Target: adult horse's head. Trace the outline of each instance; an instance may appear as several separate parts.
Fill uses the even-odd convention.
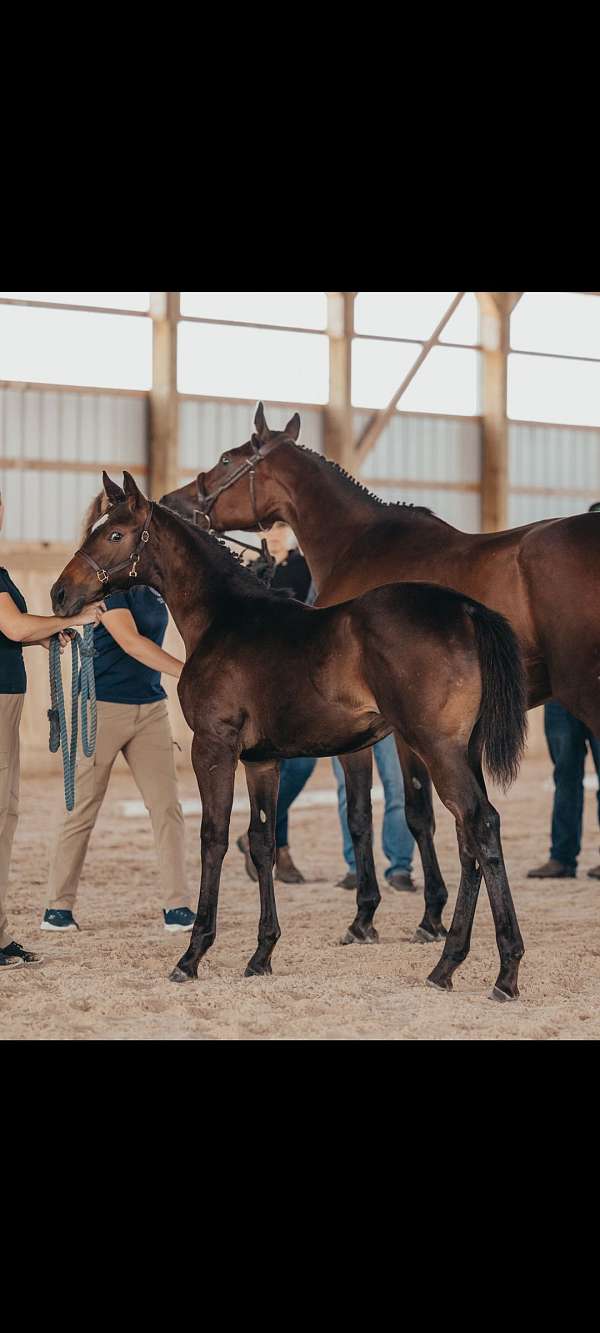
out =
[[[255,432],[247,443],[224,452],[218,462],[210,471],[199,474],[195,481],[162,497],[161,503],[179,515],[203,528],[223,532],[234,530],[254,531],[265,529],[284,515],[280,513],[281,489],[274,481],[269,459],[274,451],[284,445],[297,443],[301,425],[299,413],[294,414],[283,431],[271,431],[267,425],[263,404],[259,402],[254,420]]]
[[[111,588],[128,588],[131,579],[137,577],[137,568],[147,545],[153,506],[139,490],[133,478],[128,472],[124,472],[123,487],[118,486],[103,471],[103,484],[110,506],[108,512],[94,524],[88,536],[57,579],[51,590],[52,606],[56,616],[73,617],[87,604],[102,599]]]

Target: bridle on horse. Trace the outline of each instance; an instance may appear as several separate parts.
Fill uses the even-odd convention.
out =
[[[206,530],[210,535],[217,535],[211,524],[210,516],[215,503],[221,494],[229,489],[243,477],[248,475],[251,501],[255,524],[261,532],[268,531],[258,517],[255,492],[256,470],[259,463],[285,441],[296,443],[292,438],[283,434],[277,440],[260,443],[257,436],[253,433],[250,443],[254,453],[246,460],[220,485],[208,497],[200,492],[200,472],[196,478],[196,489],[197,507],[193,512],[193,521],[196,526],[202,527],[201,519],[206,521]],[[245,550],[250,550],[262,555],[274,572],[275,561],[268,550],[266,542],[263,538],[260,548],[228,536],[227,540]]]
[[[137,546],[127,559],[107,569],[102,567],[87,553],[83,549],[79,549],[75,554],[82,557],[96,573],[97,578],[102,585],[106,585],[114,574],[130,565],[129,578],[136,578],[139,563],[144,549],[149,540],[149,529],[153,514],[154,502],[150,501],[149,510]]]

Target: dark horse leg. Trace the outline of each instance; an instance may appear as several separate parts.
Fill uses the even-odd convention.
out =
[[[447,933],[442,921],[442,911],[447,901],[448,895],[438,862],[434,844],[435,822],[433,810],[431,779],[426,767],[397,731],[395,737],[404,779],[406,820],[418,846],[423,866],[425,907],[424,915],[414,937],[415,942],[431,942],[443,939]]]
[[[488,800],[479,765],[468,761],[463,750],[435,754],[429,766],[438,794],[456,818],[462,872],[457,903],[452,925],[441,958],[428,979],[429,983],[444,991],[452,989],[451,976],[469,952],[471,932],[481,877],[475,866],[477,861],[483,872],[495,925],[497,945],[500,957],[500,973],[489,997],[501,1001],[518,999],[518,971],[524,948],[508,883],[501,844],[499,815]]]
[[[171,974],[171,981],[182,982],[197,979],[199,961],[212,945],[215,938],[219,888],[222,863],[228,846],[230,817],[233,798],[235,769],[237,756],[213,745],[203,737],[201,741],[195,735],[192,747],[192,760],[198,783],[202,805],[201,844],[202,860],[200,892],[196,920],[192,932],[189,947]]]
[[[273,867],[275,855],[275,833],[276,811],[279,782],[279,763],[245,765],[251,812],[249,831],[250,854],[258,874],[261,909],[258,936],[258,948],[249,962],[245,972],[246,977],[271,973],[271,956],[281,932],[277,916],[273,879]]]
[[[371,748],[352,754],[339,756],[344,771],[346,786],[348,823],[355,853],[357,874],[357,914],[342,940],[344,944],[378,942],[378,934],[372,923],[375,912],[381,900],[376,875],[373,854],[371,793],[372,777],[372,750]]]

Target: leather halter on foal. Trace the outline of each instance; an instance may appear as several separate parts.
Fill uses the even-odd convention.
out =
[[[250,493],[255,522],[260,531],[267,531],[262,524],[257,513],[255,491],[255,475],[258,464],[276,448],[287,440],[291,443],[296,443],[288,436],[283,435],[274,441],[269,441],[262,444],[257,443],[258,437],[253,434],[250,442],[253,450],[253,455],[242,463],[231,475],[208,496],[202,495],[200,491],[200,472],[196,478],[197,507],[194,511],[194,522],[196,526],[202,526],[200,519],[206,520],[206,531],[214,532],[210,519],[212,508],[221,494],[232,487],[242,477],[249,475]],[[251,546],[246,549],[256,549]]]
[[[135,549],[126,560],[122,561],[108,569],[103,568],[88,554],[81,548],[75,554],[81,556],[91,567],[95,572],[100,583],[105,586],[114,574],[130,565],[129,578],[137,578],[137,570],[145,546],[149,540],[149,529],[153,514],[154,502],[150,501],[149,511],[137,545]]]

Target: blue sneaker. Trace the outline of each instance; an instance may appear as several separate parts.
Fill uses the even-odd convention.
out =
[[[48,931],[71,931],[81,929],[75,920],[71,911],[54,909],[46,909],[40,929]]]
[[[197,915],[187,907],[178,908],[167,910],[163,909],[164,925],[165,930],[172,933],[192,930]]]

